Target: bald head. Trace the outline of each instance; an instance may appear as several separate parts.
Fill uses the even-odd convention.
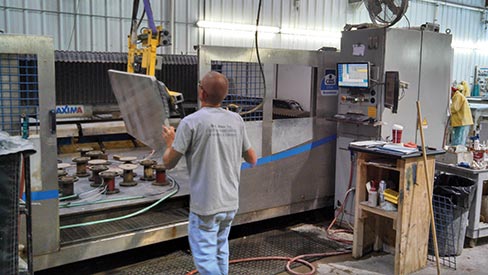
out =
[[[201,81],[201,85],[203,90],[207,95],[203,99],[205,102],[211,105],[219,105],[227,95],[228,91],[228,81],[226,77],[220,73],[212,71],[206,74],[205,74]]]

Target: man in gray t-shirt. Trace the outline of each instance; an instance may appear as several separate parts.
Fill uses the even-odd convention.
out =
[[[228,93],[228,82],[225,76],[217,72],[211,71],[204,76],[198,90],[198,95],[202,108],[198,111],[184,118],[180,123],[176,135],[173,127],[163,127],[163,134],[167,147],[162,160],[167,168],[171,169],[176,165],[181,156],[185,155],[190,178],[190,196],[189,241],[194,261],[200,275],[228,274],[228,239],[231,223],[238,209],[238,191],[242,158],[253,165],[256,164],[257,158],[247,136],[244,122],[240,115],[221,108],[221,103]]]

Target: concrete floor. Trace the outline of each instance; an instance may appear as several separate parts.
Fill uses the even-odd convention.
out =
[[[369,254],[358,260],[354,259],[350,253],[338,256],[324,258],[313,263],[317,270],[316,275],[322,275],[331,274],[338,275],[363,274],[367,275],[380,274],[394,274],[394,258],[393,254],[379,253],[374,252]],[[451,275],[456,274],[488,274],[488,261],[485,259],[488,254],[488,238],[478,239],[478,245],[473,248],[464,248],[460,256],[456,257],[456,270],[445,267],[441,265],[441,274]],[[311,225],[300,225],[291,229],[298,231],[312,231],[317,233],[320,237],[327,238],[323,228]],[[427,267],[412,274],[423,275],[437,274],[435,262],[427,261]],[[301,266],[293,270],[305,273],[311,271],[304,266]],[[290,273],[284,272],[278,275],[287,275]]]
[[[394,274],[394,255],[373,253],[366,256],[360,260],[356,260],[352,258],[351,254],[326,258],[313,263],[317,269],[316,275],[321,275],[330,274],[339,275],[362,274],[366,275],[381,274]],[[441,274],[451,275],[456,274],[488,274],[488,261],[485,259],[488,254],[488,242],[486,241],[474,248],[464,248],[461,255],[456,258],[457,266],[456,270],[451,269],[441,266]],[[428,260],[427,267],[412,274],[423,275],[437,274],[435,263]],[[307,268],[299,267],[295,271],[304,272],[309,271]],[[283,273],[279,275],[284,275],[289,273]]]
[[[394,274],[394,255],[383,253],[371,253],[359,260],[353,259],[350,253],[342,255],[324,258],[313,263],[317,270],[313,275],[324,275],[328,274],[339,275],[363,274],[367,275],[390,274]],[[478,245],[474,248],[464,248],[461,255],[456,258],[457,268],[456,270],[446,268],[441,266],[441,274],[451,275],[456,274],[488,274],[488,262],[486,258],[488,254],[488,238],[478,240]],[[92,261],[94,267],[105,261],[112,263],[119,261],[124,261],[124,264],[120,265],[116,264],[112,266],[105,264],[100,265],[105,267],[104,272],[96,274],[106,274],[106,271],[114,270],[129,265],[140,263],[161,257],[160,253],[154,252],[164,248],[152,248],[143,252],[137,252],[144,256],[154,255],[148,258],[144,257],[137,261],[128,263],[125,260],[133,258],[130,251],[125,252],[124,256],[118,256],[108,255],[105,259]],[[92,264],[80,263],[60,268],[56,272],[50,271],[41,272],[38,274],[94,274],[90,268]],[[314,233],[320,238],[328,239],[324,226],[313,224],[300,224],[289,228],[293,231]],[[423,269],[414,273],[416,275],[429,275],[437,274],[435,263],[428,261],[427,266]],[[187,244],[187,240],[183,238],[180,240],[175,240],[172,247],[165,247],[168,249],[167,254],[174,250],[177,251]],[[300,266],[293,271],[305,273],[310,271],[307,267]],[[286,271],[277,275],[290,275]],[[343,233],[342,238],[352,238]],[[160,247],[168,246],[166,243]],[[97,269],[96,273],[103,270]],[[111,274],[122,274],[120,273],[109,273]],[[126,274],[136,274],[134,273],[123,273]],[[277,256],[275,255],[266,255],[269,256]]]

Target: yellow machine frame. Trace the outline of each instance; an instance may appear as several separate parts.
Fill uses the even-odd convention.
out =
[[[137,57],[141,57],[140,67],[145,69],[145,75],[155,76],[157,57],[157,48],[163,44],[165,45],[169,45],[169,41],[163,41],[162,37],[163,31],[162,26],[157,26],[155,35],[150,28],[143,28],[142,34],[138,35],[132,32],[128,36],[128,55],[127,72],[132,73],[137,73],[135,66],[140,63],[135,61]],[[184,101],[182,93],[168,90],[171,100],[172,109],[183,108],[182,103]],[[138,38],[141,42],[141,46],[137,47],[137,42]]]
[[[136,40],[130,34],[128,37],[128,58],[127,71],[130,73],[135,73],[135,58],[138,56],[142,56],[141,67],[146,70],[146,75],[154,76],[156,67],[156,55],[157,57],[156,49],[160,46],[161,40],[162,26],[157,26],[157,33],[153,35],[151,29],[148,28],[143,30],[143,33],[138,37],[141,38],[142,48],[137,48]]]

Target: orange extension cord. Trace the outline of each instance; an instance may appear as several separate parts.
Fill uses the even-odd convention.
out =
[[[345,206],[347,202],[350,192],[356,189],[352,188],[353,168],[354,161],[352,155],[351,157],[351,161],[349,178],[348,187],[343,202],[340,207],[332,222],[331,222],[326,231],[327,233],[328,238],[332,240],[350,245],[354,244],[351,240],[343,239],[344,238],[335,237],[334,234],[339,233],[345,233],[352,234],[353,232],[352,230],[346,229],[338,229],[332,230],[332,228],[336,222],[338,217],[345,211]]]

